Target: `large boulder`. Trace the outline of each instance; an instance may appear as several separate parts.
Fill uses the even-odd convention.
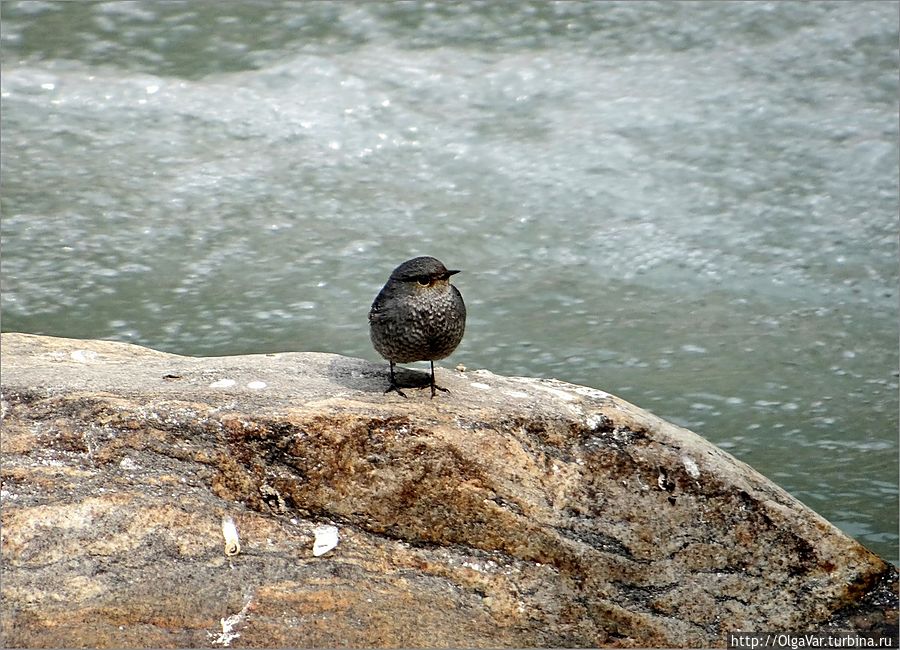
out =
[[[430,399],[428,390],[386,394],[387,366],[331,354],[292,353],[213,358],[180,357],[122,343],[2,334],[2,627],[6,647],[367,646],[440,647],[723,646],[732,631],[897,635],[897,570],[749,467],[700,437],[602,391],[557,381],[498,376],[486,371],[438,370],[438,382],[451,390]],[[240,545],[226,548],[222,520],[234,522]],[[400,380],[416,384],[423,374],[405,371]]]

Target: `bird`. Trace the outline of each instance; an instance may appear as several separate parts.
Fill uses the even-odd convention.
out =
[[[395,268],[374,301],[368,315],[371,340],[376,351],[390,363],[390,384],[385,393],[394,391],[405,398],[406,396],[397,383],[394,371],[394,364],[428,360],[431,366],[430,388],[432,400],[437,391],[450,392],[445,388],[435,385],[434,361],[447,357],[456,349],[463,337],[466,318],[466,308],[461,293],[450,282],[450,277],[461,271],[449,270],[437,258],[423,255],[406,261]]]

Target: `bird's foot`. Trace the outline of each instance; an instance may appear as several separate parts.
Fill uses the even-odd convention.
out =
[[[433,384],[426,384],[422,386],[416,387],[421,390],[427,387],[431,387],[431,398],[433,399],[436,394],[435,390],[439,390],[443,392],[450,393],[449,389],[442,387],[432,383]]]
[[[397,393],[401,396],[405,398],[407,397],[403,391],[399,387],[397,384],[392,382],[389,386],[383,393],[386,394],[393,391]]]

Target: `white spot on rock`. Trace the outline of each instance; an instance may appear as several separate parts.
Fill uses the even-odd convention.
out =
[[[95,351],[89,350],[75,350],[70,353],[71,358],[75,361],[81,363],[91,363],[97,359],[98,355]]]
[[[601,427],[604,422],[604,417],[599,414],[589,414],[585,419],[585,423],[588,428],[592,430],[595,430]]]
[[[505,391],[507,395],[517,398],[529,398],[530,396],[528,393],[520,391],[513,390]]]
[[[682,456],[681,460],[687,472],[691,477],[697,479],[700,475],[700,471],[695,461],[691,458],[687,456]]]
[[[313,547],[313,555],[317,557],[323,555],[337,546],[339,539],[337,526],[325,525],[317,527],[313,532],[315,536]]]
[[[240,632],[235,631],[236,627],[245,622],[247,614],[251,601],[249,598],[239,613],[220,619],[222,631],[219,635],[207,632],[207,637],[211,640],[211,644],[226,647],[230,646],[230,643],[241,636]]]
[[[610,397],[610,396],[607,392],[589,387],[583,386],[577,386],[574,390],[577,394],[585,396],[592,397],[598,399],[602,399]]]
[[[119,464],[123,470],[130,471],[138,469],[138,465],[129,457],[124,457]]]
[[[231,379],[221,379],[209,385],[210,388],[218,389],[221,388],[228,388],[232,387],[236,385],[236,381]]]
[[[569,402],[574,401],[575,397],[571,393],[561,390],[553,388],[546,386],[538,385],[538,387],[564,401]]]
[[[247,387],[254,390],[260,390],[266,388],[267,386],[266,382],[260,381],[252,381],[247,384]]]
[[[472,382],[471,386],[475,388],[481,389],[484,390],[490,390],[491,386],[488,385],[483,383],[477,382]]]

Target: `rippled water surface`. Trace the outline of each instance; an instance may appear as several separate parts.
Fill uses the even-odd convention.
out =
[[[466,339],[445,365],[460,363],[505,374],[553,377],[606,389],[705,436],[770,477],[870,548],[895,561],[898,555],[898,3],[890,2],[814,3],[434,3],[2,2],[2,305],[4,330],[123,340],[181,354],[218,355],[286,350],[321,350],[375,359],[365,317],[373,297],[395,264],[422,253],[464,270],[456,280],[470,308]]]

